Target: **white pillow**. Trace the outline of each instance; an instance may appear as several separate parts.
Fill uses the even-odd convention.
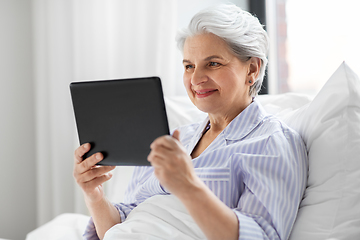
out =
[[[344,62],[335,72],[316,96],[313,101],[298,109],[291,111],[281,111],[277,113],[289,126],[298,131],[306,143],[309,156],[309,168],[308,185],[291,235],[289,240],[342,239],[360,239],[360,233],[360,80],[356,75]],[[269,107],[265,104],[265,109]]]

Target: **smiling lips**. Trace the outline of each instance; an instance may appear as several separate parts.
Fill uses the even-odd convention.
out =
[[[216,89],[203,89],[201,90],[196,90],[195,93],[197,98],[204,98],[211,95],[218,90]]]

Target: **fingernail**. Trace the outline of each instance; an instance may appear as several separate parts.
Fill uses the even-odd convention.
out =
[[[96,154],[96,158],[97,160],[101,160],[101,154]]]

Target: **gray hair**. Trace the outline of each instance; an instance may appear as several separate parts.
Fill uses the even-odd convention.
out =
[[[223,4],[208,8],[197,13],[190,22],[187,28],[179,31],[176,37],[178,47],[182,52],[183,50],[186,38],[205,33],[212,33],[223,39],[228,45],[230,49],[237,58],[242,61],[245,62],[252,57],[258,57],[261,61],[261,65],[258,77],[250,88],[249,95],[254,97],[260,91],[264,76],[266,67],[268,62],[267,57],[269,45],[269,39],[267,34],[260,23],[258,19],[249,13],[234,5]]]

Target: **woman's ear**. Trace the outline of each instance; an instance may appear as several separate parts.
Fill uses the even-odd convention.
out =
[[[252,86],[257,78],[259,74],[261,65],[261,61],[260,58],[255,57],[251,57],[248,61],[248,69],[247,80],[246,84],[250,86]]]

